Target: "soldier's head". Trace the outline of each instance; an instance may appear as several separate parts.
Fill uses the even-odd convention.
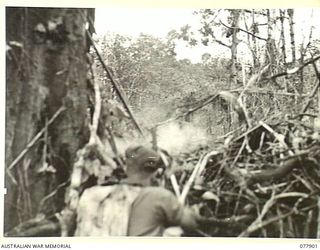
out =
[[[155,175],[158,171],[160,169],[164,169],[165,165],[161,157],[157,152],[150,148],[145,146],[140,145],[138,146],[133,146],[128,148],[125,153],[126,157],[127,174],[128,176],[129,177],[133,175],[138,175],[146,177],[151,177]]]

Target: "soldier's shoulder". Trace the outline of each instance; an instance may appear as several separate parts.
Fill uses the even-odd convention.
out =
[[[146,195],[150,195],[159,197],[160,198],[166,198],[166,197],[170,198],[174,196],[174,194],[170,191],[162,187],[145,187],[143,191]]]

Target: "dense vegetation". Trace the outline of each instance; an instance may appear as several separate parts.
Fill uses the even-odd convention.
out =
[[[191,174],[195,167],[202,164],[206,165],[193,181],[199,184],[195,190],[191,191],[187,201],[208,216],[230,219],[229,223],[220,221],[223,226],[216,228],[213,224],[199,233],[200,235],[231,236],[298,237],[316,237],[317,233],[316,213],[319,176],[318,164],[319,142],[319,71],[319,37],[313,34],[312,23],[302,35],[295,32],[294,10],[214,10],[206,9],[194,13],[201,16],[202,28],[197,31],[187,24],[178,31],[171,31],[165,40],[142,34],[137,39],[109,34],[99,40],[103,57],[113,70],[113,76],[117,79],[131,106],[136,118],[146,131],[152,131],[156,134],[153,138],[159,145],[173,155],[174,178],[178,178],[177,185],[167,185],[178,194],[185,184],[193,178]],[[204,54],[200,63],[192,63],[188,60],[176,60],[175,41],[181,39],[192,47],[200,43],[214,48],[225,47],[228,52],[221,57]],[[103,79],[108,97],[112,98],[112,88],[107,79]],[[207,155],[212,163],[205,163],[203,155]],[[97,61],[100,79],[104,74]],[[214,156],[209,156],[211,150],[218,150]],[[300,165],[295,161],[299,157]]]
[[[71,224],[79,195],[84,188],[94,184],[121,178],[123,174],[123,151],[130,143],[150,143],[167,151],[170,164],[165,185],[179,196],[181,201],[197,209],[203,216],[208,217],[208,226],[191,235],[203,236],[311,237],[319,235],[319,210],[318,203],[320,187],[319,157],[320,153],[319,109],[320,97],[319,91],[320,77],[319,73],[320,41],[311,23],[303,33],[294,32],[299,21],[295,19],[295,9],[261,10],[221,10],[203,9],[194,14],[201,16],[201,30],[196,30],[187,25],[176,31],[169,32],[167,38],[162,39],[143,34],[136,38],[127,37],[117,34],[108,34],[93,41],[89,31],[86,38],[92,45],[88,55],[87,88],[81,90],[81,96],[87,96],[86,109],[81,111],[87,126],[82,137],[85,142],[77,145],[77,152],[71,151],[72,158],[67,155],[57,155],[62,158],[67,157],[73,164],[64,178],[48,188],[48,195],[43,194],[36,202],[27,195],[30,190],[28,185],[18,192],[20,206],[25,206],[33,200],[35,206],[40,202],[42,208],[36,220],[28,224],[22,224],[7,235],[39,235],[39,221],[51,216],[55,211],[60,213],[56,216],[64,236],[72,234]],[[216,49],[223,48],[227,51],[223,56],[204,54],[201,62],[193,63],[189,59],[177,60],[175,47],[178,40],[186,42],[191,47],[200,44]],[[67,183],[70,187],[66,197],[64,210],[59,206],[49,210],[48,205],[61,195]],[[45,155],[50,153],[47,131],[44,144],[37,145],[45,148]],[[58,229],[51,219],[45,230]],[[58,164],[47,157],[51,167],[57,169]],[[31,212],[18,222],[22,222],[36,213]],[[56,179],[54,170],[47,180]]]

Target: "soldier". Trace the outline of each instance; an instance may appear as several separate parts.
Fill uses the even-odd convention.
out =
[[[159,154],[152,150],[142,146],[131,148],[129,148],[126,153],[127,163],[127,170],[128,178],[123,182],[130,184],[137,184],[143,187],[133,204],[129,221],[128,234],[130,236],[162,236],[165,229],[172,226],[180,226],[185,229],[190,230],[195,229],[197,225],[195,216],[191,211],[180,204],[174,194],[162,187],[156,187],[152,186],[152,180],[156,178],[157,170],[163,167],[163,163]]]
[[[155,178],[159,169],[163,168],[164,164],[159,154],[150,148],[141,146],[127,148],[126,153],[127,178],[123,180],[118,184],[110,186],[97,186],[86,190],[79,201],[78,217],[76,235],[79,236],[162,236],[166,228],[174,226],[179,226],[184,229],[191,230],[197,227],[196,216],[193,212],[180,204],[174,194],[162,187],[158,186],[151,186]]]

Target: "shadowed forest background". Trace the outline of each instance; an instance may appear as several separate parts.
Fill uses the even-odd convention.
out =
[[[73,220],[79,197],[84,189],[90,186],[123,178],[124,159],[123,154],[127,146],[136,143],[151,143],[155,149],[160,148],[168,152],[170,161],[165,186],[179,196],[185,196],[185,203],[213,221],[205,227],[187,236],[206,236],[320,238],[320,167],[320,72],[320,36],[315,30],[316,22],[305,26],[305,33],[295,33],[295,25],[303,20],[295,19],[295,9],[202,9],[194,12],[201,17],[201,29],[196,30],[189,25],[170,31],[164,40],[143,33],[137,38],[111,33],[101,37],[94,36],[94,9],[25,8],[7,7],[6,15],[6,161],[4,230],[7,236],[71,236],[74,229]],[[202,55],[202,62],[194,63],[187,59],[178,60],[175,51],[176,41],[183,41],[191,47],[200,44],[210,47],[227,49],[227,55],[216,57],[207,53]]]

